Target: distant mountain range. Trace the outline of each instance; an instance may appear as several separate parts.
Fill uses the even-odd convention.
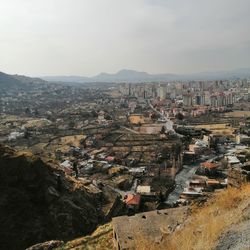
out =
[[[4,73],[0,72],[0,91],[12,89],[29,89],[31,86],[31,84],[43,84],[49,82],[58,82],[70,84],[74,85],[74,83],[78,85],[82,83],[99,83],[132,82],[147,82],[170,81],[200,80],[218,80],[229,79],[250,78],[250,68],[244,68],[235,70],[227,71],[207,72],[191,74],[182,75],[172,74],[150,74],[146,72],[141,72],[133,70],[121,70],[115,74],[101,73],[98,75],[93,77],[71,76],[50,76],[38,78],[34,78],[20,75],[11,75]]]
[[[133,70],[129,70],[125,69],[121,70],[115,74],[101,73],[96,76],[92,77],[76,76],[46,76],[41,78],[47,81],[54,82],[63,82],[80,83],[103,82],[142,82],[165,81],[173,81],[196,80],[212,80],[229,79],[246,78],[250,77],[250,68],[243,68],[239,69],[227,71],[205,72],[200,73],[177,75],[179,74],[150,74],[146,72],[141,72]]]

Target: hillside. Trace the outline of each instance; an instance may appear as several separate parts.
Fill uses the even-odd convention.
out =
[[[19,75],[15,74],[16,75],[11,75],[11,77],[16,79],[21,82],[27,84],[42,84],[46,83],[46,81],[39,78],[28,77],[23,75]]]
[[[13,89],[23,88],[27,86],[26,85],[17,79],[7,74],[0,72],[0,90],[7,90],[12,88]]]
[[[68,240],[78,236],[90,233],[94,230],[100,219],[102,219],[102,215],[96,208],[96,202],[92,194],[87,192],[82,184],[63,174],[55,164],[46,164],[40,159],[27,152],[17,152],[7,147],[0,145],[0,226],[0,249],[7,249],[14,250],[23,249],[37,243],[53,239]],[[61,181],[58,181],[59,175]]]
[[[111,223],[107,224],[99,227],[94,233],[89,236],[83,237],[78,238],[67,243],[63,245],[63,249],[66,250],[78,250],[82,249],[87,250],[99,250],[112,249],[113,247],[113,243],[112,239],[113,235],[113,231]]]
[[[37,78],[33,78],[19,75],[10,75],[0,72],[0,89],[1,91],[16,90],[24,90],[30,88],[31,84],[41,84],[45,83],[45,81],[41,79]]]

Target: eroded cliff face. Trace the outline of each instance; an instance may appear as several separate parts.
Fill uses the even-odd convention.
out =
[[[0,145],[0,229],[0,249],[23,249],[37,243],[49,240],[68,240],[78,236],[92,232],[96,227],[99,221],[103,219],[103,215],[97,209],[95,197],[88,193],[82,184],[65,175],[57,166],[44,163],[42,160],[28,153],[19,153],[7,147]]]

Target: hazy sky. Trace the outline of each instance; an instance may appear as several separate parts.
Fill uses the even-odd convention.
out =
[[[51,75],[84,75],[89,76],[104,72],[113,73],[123,68],[144,71],[151,73],[186,73],[246,67],[250,67],[250,0],[0,0],[0,71],[34,76]]]

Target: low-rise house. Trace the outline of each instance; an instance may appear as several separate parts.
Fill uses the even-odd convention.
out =
[[[208,170],[212,170],[218,168],[219,166],[219,164],[218,163],[208,162],[204,162],[200,164],[200,166]]]
[[[193,188],[205,188],[206,184],[205,180],[192,180],[189,182],[189,186]]]
[[[146,167],[139,167],[135,168],[131,168],[129,169],[129,173],[131,173],[133,175],[138,177],[144,175],[146,172]]]
[[[196,174],[214,178],[225,178],[225,177],[221,169],[220,170],[221,163],[215,162],[211,162],[207,161],[202,163],[201,163],[199,168],[197,169]]]
[[[183,192],[181,193],[180,198],[188,200],[190,200],[200,197],[204,195],[202,192],[203,188],[197,187],[196,188],[190,187],[186,187],[188,188],[184,188]]]
[[[206,184],[208,188],[217,189],[215,188],[220,188],[221,186],[220,181],[213,179],[208,179],[207,181],[206,179]]]
[[[130,211],[133,212],[137,212],[139,210],[141,202],[141,196],[138,194],[128,194],[124,196],[124,201],[126,204],[129,210],[130,213]]]
[[[242,144],[240,143],[245,144],[249,144],[250,142],[250,136],[243,134],[239,134],[237,135],[236,136],[236,143],[238,144]]]
[[[231,166],[235,165],[240,164],[240,160],[235,156],[233,155],[230,155],[226,156],[226,158],[227,162],[228,160],[228,164],[232,165]]]
[[[106,161],[110,163],[113,162],[114,162],[115,158],[114,156],[107,156],[105,159]]]
[[[143,194],[150,194],[151,192],[151,186],[146,186],[138,185],[136,191],[138,192],[136,193]]]

